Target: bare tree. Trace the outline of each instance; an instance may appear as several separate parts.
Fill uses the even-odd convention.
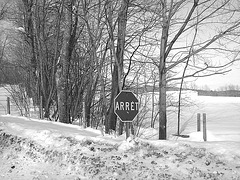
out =
[[[126,24],[127,26],[127,15],[129,3],[129,0],[121,0],[121,5],[119,11],[117,24],[118,24],[117,42],[117,46],[115,50],[114,40],[115,42],[113,31],[115,27],[113,23],[112,10],[112,6],[111,1],[107,1],[107,19],[109,27],[109,32],[110,42],[111,52],[114,58],[114,61],[112,77],[112,86],[111,95],[110,106],[107,113],[106,126],[106,132],[108,133],[110,128],[111,129],[116,130],[116,122],[117,118],[114,112],[114,107],[113,105],[114,99],[119,92],[122,88],[122,85],[123,61],[125,46]]]
[[[222,1],[183,0],[179,1],[169,0],[148,1],[140,0],[103,1],[93,0],[41,0],[37,1],[31,0],[20,0],[19,5],[19,17],[17,22],[20,38],[25,43],[20,42],[14,52],[19,55],[19,63],[24,71],[25,86],[29,97],[34,97],[36,104],[39,105],[40,95],[43,99],[43,108],[47,119],[50,115],[50,108],[57,105],[54,115],[56,119],[58,113],[60,122],[69,123],[84,114],[86,126],[98,126],[101,119],[107,133],[112,129],[116,130],[118,126],[117,118],[114,113],[113,104],[114,99],[121,89],[129,89],[140,93],[153,85],[152,99],[156,98],[154,93],[159,90],[158,110],[155,106],[156,102],[152,101],[152,113],[149,121],[152,127],[156,127],[154,119],[159,118],[159,139],[167,139],[167,109],[169,104],[176,105],[168,100],[167,91],[170,85],[182,87],[187,78],[194,78],[224,73],[228,71],[227,67],[237,58],[237,51],[233,51],[224,45],[224,41],[231,41],[230,35],[239,28],[239,22],[237,18],[238,12],[230,0]],[[221,61],[217,62],[206,55],[211,51],[220,52],[224,54],[234,54],[228,62]],[[208,36],[203,36],[202,32],[207,26],[211,27]],[[179,111],[182,104],[180,91],[179,98]],[[123,124],[120,123],[119,130],[123,132]],[[100,114],[100,118],[96,118],[95,113]]]
[[[76,44],[75,38],[76,36],[76,31],[78,20],[77,15],[75,19],[73,13],[75,5],[75,0],[68,0],[66,1],[62,1],[63,3],[63,11],[65,16],[64,27],[63,42],[60,57],[60,70],[59,74],[60,74],[58,81],[58,103],[59,117],[59,121],[65,123],[70,123],[69,92],[69,70],[70,62],[72,57],[72,53]]]
[[[167,74],[175,68],[183,63],[186,63],[189,59],[210,47],[218,40],[226,36],[231,34],[231,32],[239,28],[240,22],[233,21],[235,19],[228,20],[229,26],[222,28],[221,32],[216,32],[203,42],[194,43],[191,53],[185,54],[186,50],[190,47],[189,45],[179,48],[175,47],[181,42],[181,36],[186,36],[186,33],[192,30],[195,26],[196,22],[192,22],[197,18],[199,18],[197,23],[202,24],[208,20],[213,20],[215,16],[224,13],[223,11],[224,7],[231,3],[230,1],[226,1],[222,3],[215,1],[212,2],[195,0],[191,2],[185,1],[181,1],[177,2],[173,1],[168,2],[165,0],[161,0],[160,6],[162,22],[161,37],[160,54],[160,58],[158,66],[159,72],[159,135],[159,139],[166,139],[167,135],[166,128],[167,128],[166,103],[166,91],[167,83],[171,81],[176,80],[182,79],[182,77],[172,78],[168,79]],[[184,78],[189,77],[196,77],[207,76],[205,75],[200,75],[201,72],[208,71],[208,75],[222,73],[225,71],[221,68],[228,66],[232,61],[221,65],[210,65],[204,62],[205,66],[199,68],[190,74],[184,75]],[[180,23],[174,23],[176,17],[182,14],[181,8],[184,8],[186,6],[191,6],[190,10],[185,14],[185,19],[181,20],[179,18]],[[215,71],[212,69],[220,69],[220,71]],[[197,13],[195,12],[198,7],[199,12]],[[175,26],[179,27],[176,30]]]

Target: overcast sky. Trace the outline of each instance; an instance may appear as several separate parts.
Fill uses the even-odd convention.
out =
[[[236,85],[240,86],[240,62],[237,63],[236,63],[231,67],[229,68],[233,70],[229,72],[224,75],[216,75],[208,77],[200,78],[198,78],[196,82],[197,86],[202,86],[207,85],[211,90],[215,90],[223,86],[230,85]]]

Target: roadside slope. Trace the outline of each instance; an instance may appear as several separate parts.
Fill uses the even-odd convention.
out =
[[[87,130],[71,125],[65,125],[58,123],[20,118],[8,116],[0,117],[0,179],[4,180],[13,179],[19,180],[46,179],[127,179],[212,179],[240,179],[240,142],[195,142],[173,141],[148,141],[137,139],[134,140],[130,138],[126,141],[121,140],[121,137],[117,138],[106,136],[102,136],[100,132],[96,130],[87,129]]]

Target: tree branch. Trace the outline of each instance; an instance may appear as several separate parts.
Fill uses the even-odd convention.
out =
[[[220,33],[212,38],[211,40],[202,47],[194,51],[180,60],[175,63],[171,65],[166,68],[167,70],[167,71],[173,68],[179,64],[183,62],[189,58],[190,57],[204,50],[209,46],[215,42],[217,40],[221,38],[229,32],[230,32],[239,27],[240,23],[239,21],[238,23],[237,23],[234,25],[225,30],[224,32]]]
[[[177,40],[179,37],[183,32],[189,21],[192,16],[192,15],[195,10],[195,9],[198,5],[198,0],[194,0],[194,3],[188,15],[183,24],[173,39],[170,43],[165,53],[165,57],[167,57],[171,50],[174,44]]]

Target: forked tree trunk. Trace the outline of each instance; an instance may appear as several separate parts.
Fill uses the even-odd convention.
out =
[[[112,85],[111,98],[110,105],[107,116],[106,129],[106,133],[109,133],[109,129],[117,130],[116,129],[116,127],[117,117],[114,112],[114,99],[119,92],[122,88],[122,84],[121,80],[122,80],[123,65],[123,61],[125,44],[126,25],[127,23],[127,14],[128,10],[129,0],[122,0],[120,9],[118,17],[118,31],[117,44],[117,48],[115,52],[113,33],[114,32],[110,32],[111,44],[111,49],[114,56],[115,63],[114,64],[114,68],[112,76]],[[109,18],[111,29],[113,28],[112,25],[112,16],[111,12],[109,12]],[[112,11],[111,10],[111,6],[109,5],[108,11]],[[120,126],[122,126],[124,124],[120,123]],[[120,127],[120,129],[121,131],[122,127]]]

